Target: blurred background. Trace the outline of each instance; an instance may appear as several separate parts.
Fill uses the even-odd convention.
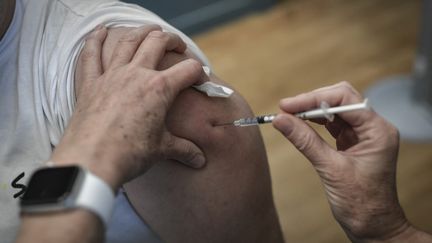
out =
[[[190,34],[211,61],[216,74],[236,88],[246,99],[256,114],[278,113],[278,101],[282,98],[294,95],[344,80],[350,81],[357,89],[363,92],[374,87],[380,80],[397,75],[413,73],[413,67],[420,44],[420,35],[423,0],[289,0],[285,1],[265,0],[187,0],[175,2],[142,0],[140,4],[157,13],[179,28]],[[349,242],[332,216],[319,180],[308,161],[270,125],[260,127],[266,144],[272,176],[274,196],[285,237],[289,242]],[[420,142],[416,140],[402,140],[400,149],[398,169],[398,185],[400,200],[410,221],[421,229],[432,232],[432,142],[424,139]],[[405,123],[410,127],[415,127],[415,119],[403,113],[418,107],[414,105],[402,108],[397,111],[408,119]],[[324,129],[315,127],[330,143],[334,143]],[[422,129],[423,133],[431,133],[432,129]]]

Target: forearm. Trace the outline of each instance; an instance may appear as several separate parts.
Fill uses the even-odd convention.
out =
[[[407,225],[406,227],[397,232],[392,236],[388,237],[384,237],[381,239],[371,239],[357,240],[353,240],[353,242],[366,243],[388,243],[409,242],[424,243],[428,243],[432,242],[432,235],[430,235],[430,234],[420,230],[410,225]]]
[[[392,243],[395,242],[414,242],[421,243],[432,242],[432,235],[428,233],[418,229],[412,226],[410,226],[407,230],[403,232],[399,235],[394,238],[393,238],[386,242]]]
[[[104,227],[101,219],[94,213],[86,209],[75,208],[73,209],[67,209],[56,212],[56,211],[44,213],[23,213],[21,216],[21,227],[18,236],[17,242],[85,242],[103,242],[104,234]],[[61,166],[78,165],[88,170],[108,184],[114,192],[121,183],[117,180],[123,180],[122,174],[112,172],[112,160],[99,156],[95,156],[94,150],[89,149],[96,147],[88,144],[88,149],[77,149],[83,148],[83,144],[78,144],[73,142],[68,133],[66,133],[61,143],[56,149],[51,157],[51,161],[54,162],[54,166]],[[102,165],[102,161],[108,163]]]
[[[21,218],[22,219],[20,231],[16,242],[19,243],[29,242],[36,243],[41,242],[45,243],[56,242],[70,243],[81,242],[85,243],[92,242],[103,242],[103,227],[102,223],[95,214],[83,209],[72,209],[74,210],[40,214],[23,214]]]

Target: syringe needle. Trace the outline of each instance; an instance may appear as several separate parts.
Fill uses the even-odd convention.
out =
[[[231,126],[229,125],[243,127],[249,126],[253,126],[266,123],[270,123],[275,118],[276,114],[269,114],[271,115],[255,116],[257,117],[242,118],[234,121],[230,123],[226,123],[215,125],[216,126]]]
[[[229,126],[234,125],[232,122],[230,123],[216,124],[212,126]]]

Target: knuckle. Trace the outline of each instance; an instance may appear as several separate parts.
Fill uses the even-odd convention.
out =
[[[168,155],[174,151],[175,151],[176,143],[176,141],[173,136],[168,136],[164,139],[163,140],[163,147],[164,153]]]
[[[164,32],[159,30],[154,30],[156,31],[151,31],[148,36],[150,38],[159,39],[161,41],[168,41],[169,37],[169,35],[168,34]]]
[[[126,56],[127,56],[128,52],[118,51],[114,51],[111,57],[111,60],[114,60],[120,59]],[[110,61],[112,62],[114,61]]]
[[[135,55],[139,56],[139,59],[135,58],[131,61],[135,64],[133,65],[149,65],[153,62],[154,58],[154,54],[149,50],[145,49],[145,50],[138,49],[140,50],[137,50]]]
[[[149,25],[148,25],[144,27],[146,31],[150,32],[155,31],[162,31],[162,29],[159,25],[153,24]]]
[[[372,123],[373,121],[376,130],[377,132],[376,133],[380,135],[378,139],[380,140],[382,145],[387,148],[397,148],[399,145],[399,139],[400,135],[398,129],[392,124],[383,118],[379,116],[375,116],[377,118],[370,122]]]
[[[191,72],[197,73],[199,72],[203,72],[203,68],[201,63],[198,61],[194,59],[190,59],[188,60],[189,62],[188,64],[190,67]]]
[[[188,59],[182,70],[183,73],[189,77],[194,77],[199,75],[202,73],[204,73],[202,66],[199,62],[193,59]]]
[[[352,88],[351,82],[350,84],[348,81],[342,81],[337,84],[342,87]]]
[[[300,100],[313,99],[315,101],[317,100],[316,93],[316,91],[312,91],[307,93],[302,93],[295,96],[295,98],[299,99]]]
[[[161,107],[165,109],[169,109],[169,102],[170,98],[172,95],[172,91],[169,85],[168,80],[165,76],[164,74],[159,74],[154,77],[150,82],[150,88],[152,93],[156,95],[157,98],[158,96],[158,100],[160,103]]]
[[[121,43],[134,43],[139,42],[141,41],[140,34],[140,29],[135,29],[130,31],[121,37],[119,41]]]
[[[149,25],[141,27],[135,28],[131,30],[124,35],[119,39],[119,42],[128,43],[140,43],[144,38],[144,37],[148,35],[152,32],[156,31],[160,31],[162,30],[160,26],[158,25],[156,25],[152,24],[154,25]]]
[[[86,41],[91,43],[96,42],[101,42],[103,37],[103,36],[100,31],[95,31],[91,33],[88,34],[90,35],[87,35],[86,40]]]
[[[166,143],[166,147],[167,147],[169,151],[173,151],[175,149],[176,145],[176,139],[175,141],[174,137],[171,136],[167,141]]]
[[[81,52],[80,57],[81,61],[88,61],[96,57],[98,53],[98,51],[93,47],[95,46],[90,45],[86,45],[84,49]]]
[[[159,94],[167,94],[169,91],[169,87],[166,76],[162,73],[159,73],[150,80],[148,85],[153,91]]]
[[[388,124],[389,136],[391,139],[391,140],[395,141],[399,141],[400,137],[400,135],[399,131],[396,127],[389,123]]]
[[[137,79],[141,74],[141,69],[138,67],[134,65],[129,65],[125,66],[126,71],[125,74],[128,79],[126,80],[130,80]]]
[[[308,153],[306,152],[310,151],[313,146],[314,142],[314,137],[309,133],[301,133],[303,134],[298,134],[300,135],[298,140],[296,144],[298,146],[296,146],[300,151]]]
[[[344,90],[352,93],[354,89],[351,85],[351,84],[346,81],[342,81],[340,84],[341,89],[343,89]]]
[[[352,86],[352,84],[347,81],[343,81],[339,83],[340,88],[344,90],[345,93],[355,95],[353,96],[357,97],[361,98],[361,94]]]

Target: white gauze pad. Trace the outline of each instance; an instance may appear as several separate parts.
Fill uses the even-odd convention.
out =
[[[227,98],[231,96],[234,91],[231,89],[222,85],[220,85],[209,81],[199,85],[192,86],[196,89],[202,92],[207,94],[210,97],[214,97]],[[203,66],[203,69],[207,76],[210,76],[210,68],[207,66]]]

